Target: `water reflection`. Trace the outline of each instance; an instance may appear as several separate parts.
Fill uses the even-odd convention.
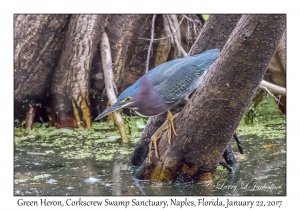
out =
[[[121,195],[121,166],[123,166],[123,161],[119,160],[118,160],[116,161],[115,161],[113,166],[112,173],[112,184],[113,182],[112,189],[112,195]]]
[[[117,152],[112,160],[97,160],[94,158],[89,158],[74,160],[67,159],[57,156],[59,149],[54,150],[54,154],[50,155],[34,155],[26,153],[33,148],[16,148],[14,161],[15,167],[15,177],[14,194],[19,195],[120,195],[206,195],[230,195],[234,196],[243,195],[286,195],[286,165],[285,140],[281,139],[271,140],[280,144],[282,147],[267,149],[260,149],[261,145],[268,144],[270,140],[266,141],[262,140],[255,144],[250,141],[242,141],[244,146],[247,158],[239,163],[234,169],[234,173],[230,174],[225,170],[218,169],[214,176],[214,181],[206,183],[177,183],[170,185],[159,185],[153,184],[147,181],[136,180],[133,176],[135,169],[128,165],[130,154],[118,154]]]

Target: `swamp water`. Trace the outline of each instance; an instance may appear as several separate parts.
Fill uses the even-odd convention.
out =
[[[27,132],[20,128],[15,128],[14,139],[15,143],[14,160],[14,195],[100,195],[179,195],[191,196],[218,195],[282,195],[286,195],[286,157],[285,118],[278,114],[271,117],[257,116],[259,120],[269,122],[255,125],[240,125],[237,131],[246,155],[238,159],[238,165],[233,168],[234,173],[230,174],[221,165],[217,169],[213,182],[204,184],[196,183],[179,183],[159,185],[134,178],[135,169],[128,164],[131,155],[145,125],[146,120],[135,117],[126,118],[126,128],[130,136],[130,142],[127,146],[121,145],[118,133],[112,124],[104,123],[93,123],[93,129],[89,131],[83,130],[72,130],[62,129],[58,130],[45,124],[35,124],[33,131]],[[232,138],[231,143],[234,151],[238,151],[235,143]]]

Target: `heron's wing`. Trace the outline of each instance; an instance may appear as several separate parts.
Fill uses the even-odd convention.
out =
[[[186,98],[192,91],[196,89],[201,82],[209,67],[216,59],[219,56],[220,52],[217,48],[212,50],[209,50],[196,56],[192,56],[174,60],[171,62],[166,63],[163,67],[157,66],[161,68],[153,73],[149,79],[152,83],[156,92],[164,98],[167,103],[171,103]],[[152,79],[152,77],[156,79]]]

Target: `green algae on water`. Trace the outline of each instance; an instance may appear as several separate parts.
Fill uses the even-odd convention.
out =
[[[278,108],[275,100],[271,96],[267,96],[261,103],[259,103],[255,110],[256,114],[255,113],[256,118],[252,124],[247,124],[245,119],[247,116],[247,111],[244,115],[240,124],[237,129],[238,135],[253,135],[267,139],[284,139],[286,136],[286,115],[282,114]],[[251,105],[248,111],[253,109],[253,105]]]

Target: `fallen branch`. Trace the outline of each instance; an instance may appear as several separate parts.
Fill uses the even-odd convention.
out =
[[[154,29],[156,14],[154,14],[152,20],[151,35],[151,39],[149,44],[147,56],[146,67],[146,73],[148,72],[149,68],[150,53],[151,53],[152,46],[154,35]]]
[[[281,87],[277,85],[271,83],[264,80],[262,80],[259,86],[259,88],[266,90],[267,89],[268,91],[266,92],[270,92],[269,91],[273,93],[278,94],[282,96],[286,96],[286,88]]]
[[[101,54],[102,64],[104,76],[104,80],[107,94],[110,104],[113,104],[117,102],[117,98],[115,94],[114,88],[113,77],[112,63],[110,47],[109,42],[109,40],[106,32],[103,32],[101,40],[101,44],[100,48]],[[117,112],[113,112],[115,120],[115,122],[119,130],[122,141],[122,143],[128,143],[128,139],[126,134],[125,132],[125,128],[124,123],[122,119],[121,114]]]

